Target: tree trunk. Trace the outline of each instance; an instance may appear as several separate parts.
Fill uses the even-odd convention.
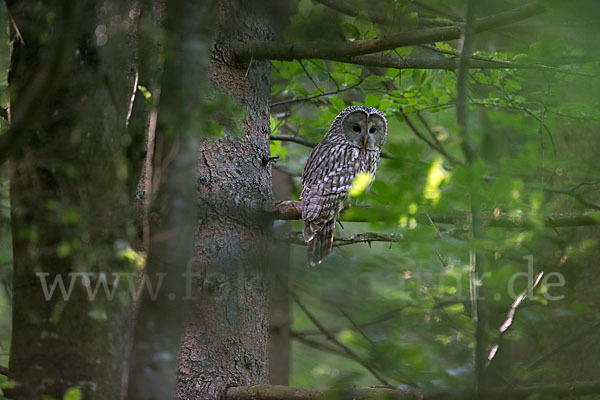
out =
[[[10,378],[20,385],[11,395],[17,399],[38,398],[45,394],[61,399],[68,388],[79,387],[85,399],[115,399],[119,397],[124,354],[127,344],[131,298],[124,278],[115,289],[112,274],[134,271],[136,267],[122,254],[131,240],[132,222],[130,205],[136,178],[132,173],[141,161],[134,156],[134,151],[143,138],[125,129],[125,122],[131,90],[128,72],[131,58],[126,45],[129,27],[133,24],[128,8],[119,2],[71,1],[45,2],[34,7],[23,1],[7,1],[14,22],[12,32],[13,48],[9,81],[11,126],[2,139],[9,138],[11,161],[11,210],[14,263],[13,331],[10,355]],[[116,289],[112,297],[100,287],[93,302],[89,294],[99,282],[103,273],[109,290]],[[62,279],[66,290],[64,296],[58,285],[50,295],[55,279]]]
[[[196,243],[197,267],[204,278],[196,287],[199,299],[193,305],[183,336],[179,364],[177,395],[183,399],[220,398],[229,386],[259,384],[268,382],[267,342],[268,334],[267,310],[268,306],[267,288],[263,270],[268,260],[265,241],[270,223],[263,218],[262,207],[272,201],[271,182],[271,167],[269,161],[269,130],[270,62],[252,61],[241,66],[232,56],[229,45],[230,41],[243,41],[255,39],[269,40],[270,34],[268,24],[259,14],[264,12],[262,2],[256,1],[221,0],[217,7],[218,34],[213,55],[212,78],[215,87],[236,100],[246,112],[245,120],[238,122],[242,130],[241,138],[230,133],[216,140],[212,138],[203,141],[200,150],[198,172],[199,217]]]
[[[271,286],[269,301],[269,380],[272,385],[289,385],[291,350],[291,308],[288,288],[289,284],[290,264],[290,243],[280,242],[274,246],[274,260],[270,282]],[[292,183],[290,175],[273,168],[273,191],[276,202],[290,199]],[[275,227],[275,234],[280,235],[285,235],[290,233],[291,224],[286,221]]]

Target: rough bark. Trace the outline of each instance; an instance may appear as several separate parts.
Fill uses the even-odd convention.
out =
[[[262,210],[265,204],[272,201],[271,180],[271,167],[269,163],[269,62],[253,60],[242,65],[236,63],[228,45],[229,41],[268,40],[270,36],[267,22],[260,17],[262,3],[231,0],[218,1],[217,13],[218,35],[213,53],[212,76],[213,84],[218,90],[231,96],[241,105],[247,115],[241,124],[242,132],[241,138],[232,134],[216,139],[205,139],[201,145],[198,169],[198,231],[196,239],[197,269],[205,277],[194,285],[199,298],[191,307],[189,320],[184,331],[179,360],[177,395],[181,399],[221,398],[228,386],[266,383],[268,379],[267,346],[268,329],[267,314],[268,304],[266,283],[264,273],[268,221],[264,220]]]
[[[46,298],[38,273],[47,274],[46,281],[50,287],[58,275],[69,289],[70,273],[104,273],[110,288],[114,273],[125,273],[135,268],[118,253],[132,239],[128,232],[132,225],[129,189],[136,185],[127,156],[138,141],[125,128],[126,112],[131,90],[128,80],[129,54],[125,45],[130,19],[127,7],[119,2],[69,1],[46,2],[33,7],[25,1],[11,1],[7,4],[15,22],[12,29],[13,49],[9,79],[11,131],[20,138],[10,149],[11,159],[11,210],[14,263],[13,330],[10,357],[10,378],[20,384],[11,396],[16,399],[40,398],[44,394],[61,399],[68,388],[79,387],[85,399],[106,399],[119,397],[123,358],[127,342],[131,302],[126,283],[120,282],[111,300],[100,288],[94,301],[90,301],[87,289],[96,287],[98,275],[90,275],[87,287],[81,275],[76,278],[71,295],[63,298],[58,287],[50,298]]]

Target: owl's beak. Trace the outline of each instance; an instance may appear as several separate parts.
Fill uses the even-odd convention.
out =
[[[363,139],[363,147],[366,148],[367,140],[367,136],[364,136]]]

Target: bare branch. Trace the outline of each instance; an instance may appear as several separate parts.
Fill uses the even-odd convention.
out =
[[[592,211],[577,213],[573,212],[557,213],[553,213],[545,215],[529,215],[525,213],[517,215],[511,215],[508,213],[496,213],[489,211],[482,211],[482,217],[484,225],[488,227],[515,228],[528,228],[538,226],[539,223],[546,227],[562,227],[595,226],[600,225],[600,216],[598,212]],[[297,220],[301,219],[302,209],[302,201],[281,201],[265,207],[264,212],[270,217],[274,219],[287,220]],[[443,214],[416,214],[415,219],[420,223],[429,223],[429,216],[434,223],[462,226],[468,224],[468,212],[464,211],[456,210]],[[364,218],[354,217],[350,217],[342,215],[341,220],[353,222],[366,222]]]
[[[326,394],[332,395],[338,398],[339,392],[334,390],[314,389],[301,388],[272,385],[252,385],[254,386],[232,387],[227,390],[226,400],[315,400],[323,398],[330,398]],[[350,388],[346,393],[349,395],[343,397],[358,400],[380,398],[404,400],[420,400],[424,399],[423,394],[420,390],[414,389],[406,389],[400,390],[385,388],[380,388],[366,387],[364,388]]]
[[[489,69],[494,68],[525,69],[536,69],[559,73],[583,76],[588,77],[595,77],[598,75],[568,70],[562,68],[535,63],[520,63],[488,56],[484,56],[473,54],[470,64],[471,68]],[[460,53],[450,50],[442,49],[434,45],[425,44],[420,47],[440,53],[458,57]],[[450,57],[448,60],[453,61]]]
[[[333,91],[322,93],[304,98],[284,100],[272,103],[270,106],[272,108],[277,106],[299,102],[309,101],[317,98],[329,96],[333,95],[359,87],[363,81],[362,78],[359,82],[354,85],[348,87]]]
[[[334,10],[347,15],[355,17],[358,15],[361,10],[356,9],[346,2],[341,0],[315,0],[318,2]],[[457,22],[445,19],[429,18],[419,17],[419,26],[441,26],[456,25]],[[370,10],[366,12],[372,22],[383,25],[388,25],[391,21],[385,15],[374,10]]]
[[[360,65],[388,68],[405,69],[428,69],[457,70],[458,58],[444,58],[440,59],[430,58],[406,58],[396,57],[386,54],[378,53],[374,54],[355,56],[329,57],[330,60]],[[549,66],[541,64],[529,63],[518,63],[506,60],[495,59],[478,56],[474,56],[470,64],[472,69],[534,69],[551,71],[556,73],[560,73],[590,77],[595,77],[598,75],[568,70],[563,68]],[[446,53],[446,50],[439,49]]]
[[[524,386],[497,387],[485,391],[485,398],[493,399],[522,398],[532,394],[548,395],[559,398],[568,398],[600,393],[600,381],[588,381],[586,382],[570,382],[562,384],[544,384]],[[316,400],[328,394],[339,395],[339,391],[319,389],[310,389],[289,387],[285,386],[254,385],[252,386],[232,387],[228,389],[226,399],[231,400]],[[457,398],[457,395],[447,392],[440,392],[427,396],[417,389],[391,389],[367,387],[369,388],[354,388],[348,389],[349,394],[348,398],[359,400],[363,399],[382,398],[407,400],[448,399]],[[465,393],[459,398],[477,398],[474,393]]]
[[[231,42],[232,49],[238,58],[262,60],[267,59],[275,60],[318,59],[334,60],[339,58],[363,55],[408,46],[434,42],[458,39],[461,33],[461,25],[423,29],[384,36],[372,39],[340,42],[336,43],[286,43],[267,41]],[[516,22],[540,13],[542,10],[538,3],[534,2],[508,11],[477,19],[474,25],[474,31],[479,32],[493,29]]]
[[[389,234],[370,232],[366,232],[343,237],[338,237],[334,238],[333,246],[338,247],[360,243],[365,243],[370,244],[374,242],[400,242],[405,238],[399,234]],[[290,244],[307,245],[300,232],[293,232],[279,238],[279,240]]]
[[[575,343],[582,338],[586,336],[599,328],[600,328],[600,318],[593,323],[589,326],[563,339],[532,359],[527,365],[527,369],[531,369],[536,367],[552,355],[561,350]]]
[[[304,344],[317,350],[327,352],[336,355],[340,357],[348,358],[349,356],[345,353],[333,347],[315,340],[309,339],[303,335],[301,335],[295,332],[291,332],[291,337],[296,340]]]
[[[393,388],[383,377],[381,377],[377,371],[358,356],[354,351],[336,339],[334,335],[329,332],[312,313],[308,310],[293,291],[289,291],[290,295],[305,314],[312,322],[324,335],[327,339],[336,345],[341,349],[352,359],[360,364],[366,369],[380,382],[388,388]]]
[[[589,208],[600,210],[600,205],[591,202],[583,198],[583,197],[576,193],[571,190],[564,190],[549,188],[544,188],[543,190],[548,193],[561,194],[563,194],[571,197],[583,205]]]
[[[426,138],[418,129],[412,122],[402,109],[400,109],[401,116],[403,116],[409,127],[417,137],[426,143],[430,148],[444,156],[449,162],[453,167],[461,163],[452,156],[445,151],[444,147],[442,147],[440,142],[435,138],[435,143]],[[428,128],[429,125],[423,124]],[[432,132],[430,133],[435,137]],[[419,116],[421,114],[417,113]]]

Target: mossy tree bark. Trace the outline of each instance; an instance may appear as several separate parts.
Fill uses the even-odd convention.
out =
[[[36,3],[35,7],[24,1],[6,1],[14,22],[12,29],[13,48],[9,78],[11,126],[3,139],[10,139],[11,171],[11,211],[14,264],[13,331],[10,355],[10,378],[21,385],[11,394],[16,399],[40,398],[44,394],[60,399],[69,388],[78,386],[86,399],[119,399],[124,354],[128,342],[129,318],[132,300],[124,278],[115,288],[113,274],[135,271],[135,266],[121,255],[131,241],[133,228],[130,204],[137,178],[132,171],[138,171],[142,161],[143,137],[125,127],[131,84],[129,71],[131,61],[127,37],[134,21],[126,2],[83,0],[79,2],[55,1]],[[64,297],[58,285],[50,296],[44,293],[42,277],[50,289],[57,278],[63,279],[66,292]],[[103,273],[111,296],[100,286],[94,300],[90,300],[88,288],[93,292]]]

